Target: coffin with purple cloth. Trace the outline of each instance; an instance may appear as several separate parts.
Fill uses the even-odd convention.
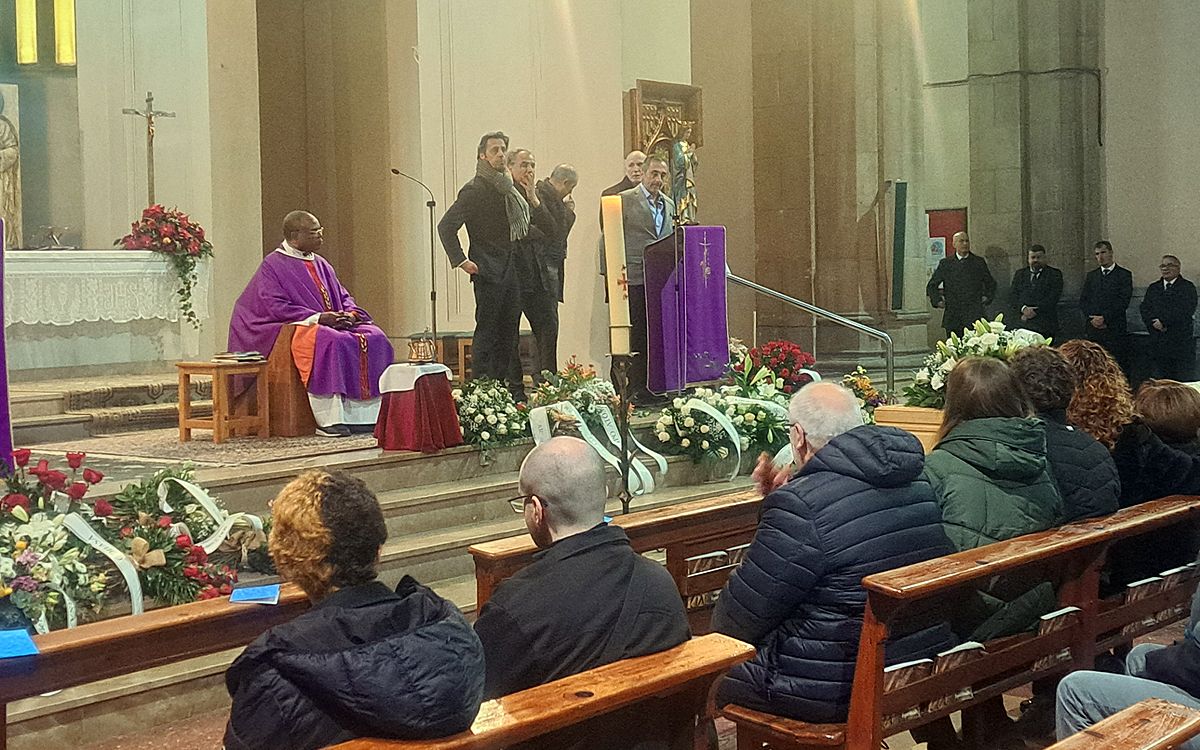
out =
[[[646,247],[644,255],[645,289],[647,304],[647,383],[650,391],[661,394],[720,379],[726,372],[729,362],[728,330],[726,317],[725,228],[720,226],[688,226],[677,229],[672,235]]]

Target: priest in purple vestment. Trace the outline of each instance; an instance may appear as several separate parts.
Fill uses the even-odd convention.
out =
[[[393,362],[393,350],[385,334],[357,304],[339,280],[332,266],[316,252],[323,246],[323,229],[315,216],[305,211],[293,211],[283,219],[283,243],[265,258],[234,306],[228,342],[230,352],[257,351],[268,357],[283,325],[300,324],[292,342],[292,357],[306,387],[320,435],[340,436],[373,431],[380,406],[378,385],[381,374]]]

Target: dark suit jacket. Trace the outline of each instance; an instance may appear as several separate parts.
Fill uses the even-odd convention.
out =
[[[557,293],[559,285],[559,277],[557,265],[548,263],[545,256],[547,246],[552,243],[557,232],[556,226],[547,204],[543,200],[536,209],[530,206],[530,228],[526,237],[513,243],[523,290],[541,290],[552,293]],[[517,189],[528,201],[528,195],[522,185],[516,184]]]
[[[946,330],[958,333],[985,316],[985,307],[995,297],[996,283],[989,270],[985,259],[970,252],[965,258],[960,259],[954,254],[940,261],[926,288],[926,293],[935,308],[939,302],[945,302],[943,326]]]
[[[1150,335],[1150,339],[1154,346],[1193,346],[1194,324],[1193,320],[1197,305],[1197,292],[1193,283],[1179,276],[1169,288],[1164,289],[1164,284],[1161,279],[1150,285],[1147,289],[1140,307],[1141,316]],[[1160,332],[1152,327],[1153,319],[1158,319],[1166,329]]]
[[[510,239],[510,232],[503,196],[482,178],[475,177],[461,188],[456,199],[438,224],[439,236],[452,266],[457,267],[468,258],[458,237],[458,231],[465,223],[470,241],[469,258],[479,266],[479,273],[471,280],[476,281],[497,283],[504,279],[512,261],[514,244]]]
[[[1125,335],[1127,331],[1126,312],[1132,296],[1132,275],[1129,270],[1116,265],[1108,276],[1104,276],[1100,268],[1093,269],[1086,276],[1080,296],[1080,308],[1084,316],[1085,337],[1091,341],[1106,342]],[[1106,325],[1105,329],[1095,329],[1088,320],[1091,315],[1100,315],[1104,317]]]
[[[1057,307],[1063,291],[1063,279],[1061,270],[1051,267],[1046,267],[1041,270],[1035,282],[1032,270],[1025,266],[1014,273],[1009,292],[1009,302],[1011,310],[1011,317],[1005,321],[1011,329],[1019,327],[1035,331],[1047,337],[1055,337],[1058,331],[1058,314]],[[1021,321],[1021,310],[1023,306],[1037,307],[1037,315],[1028,321]]]
[[[565,260],[567,253],[567,240],[576,218],[575,211],[565,204],[548,180],[543,180],[537,183],[537,193],[553,222],[552,233],[547,239],[543,251],[543,264],[556,275],[556,289],[557,297],[562,303],[565,278]]]

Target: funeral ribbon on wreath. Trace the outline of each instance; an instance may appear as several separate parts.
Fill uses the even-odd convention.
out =
[[[158,487],[159,509],[168,514],[175,512],[168,501],[169,491],[168,481],[175,483],[191,496],[217,524],[216,528],[205,540],[196,543],[209,554],[215,553],[236,525],[249,525],[255,532],[263,532],[262,519],[255,515],[241,512],[228,514],[216,505],[206,490],[190,482],[173,477],[167,477]]]
[[[573,404],[567,401],[562,401],[557,403],[535,408],[529,414],[530,427],[535,443],[539,445],[553,437],[550,412],[555,411],[572,418],[575,422],[581,438],[597,451],[601,458],[620,472],[621,463],[617,456],[610,452],[588,427],[582,416]],[[655,484],[652,476],[639,459],[630,455],[630,472],[627,478],[631,494],[638,496],[654,491]],[[617,439],[619,444],[619,431]]]

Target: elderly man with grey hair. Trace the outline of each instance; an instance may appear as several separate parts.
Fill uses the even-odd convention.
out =
[[[606,481],[604,464],[593,448],[576,437],[556,437],[534,448],[523,462],[519,477],[520,496],[509,501],[522,512],[532,540],[540,549],[532,563],[502,583],[481,610],[474,627],[484,646],[486,666],[485,698],[495,698],[625,658],[662,651],[688,640],[690,634],[680,594],[666,569],[634,552],[623,529],[605,524]]]
[[[743,560],[722,591],[713,614],[713,629],[757,645],[756,658],[734,668],[720,687],[717,700],[810,722],[840,722],[846,719],[865,602],[863,576],[945,555],[953,551],[942,529],[941,514],[930,485],[923,479],[924,451],[915,436],[895,428],[865,425],[857,398],[840,384],[817,382],[806,385],[793,396],[790,406],[790,438],[797,469],[792,479],[765,497],[759,528]],[[887,654],[891,663],[930,656],[954,643],[948,626],[936,624],[892,640]]]

